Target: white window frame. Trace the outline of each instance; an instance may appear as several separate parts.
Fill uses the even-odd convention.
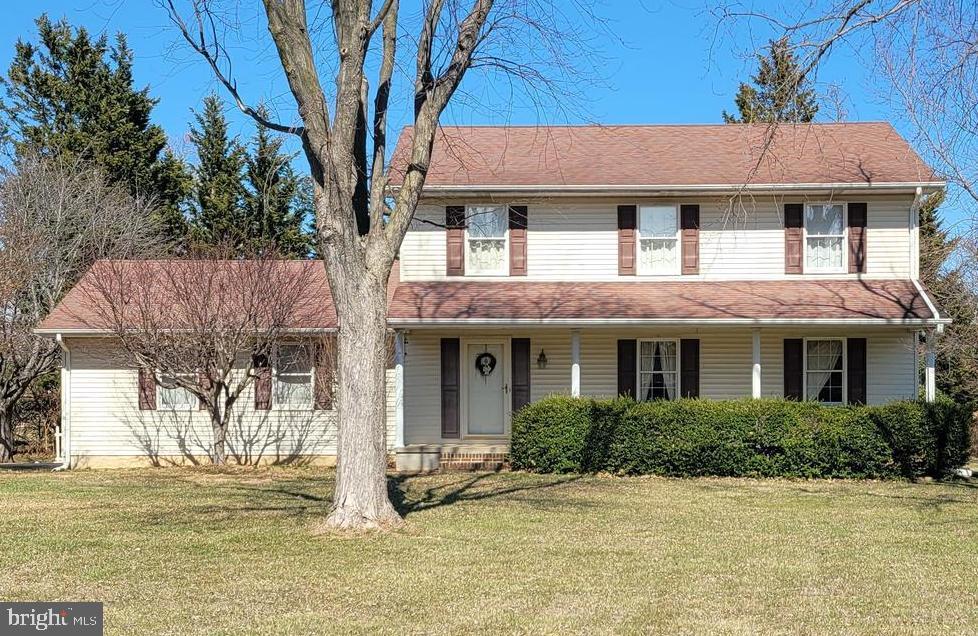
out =
[[[667,401],[672,401],[681,398],[681,351],[680,353],[681,340],[677,338],[646,338],[637,340],[636,349],[636,400],[642,402],[655,400],[645,400],[642,381],[643,370],[641,370],[642,354],[642,343],[671,342],[675,344],[676,358],[676,365],[675,374],[676,378],[675,387],[675,397]]]
[[[809,374],[808,363],[808,343],[811,341],[837,341],[842,343],[842,368],[841,372],[842,402],[823,402],[819,400],[813,400],[821,404],[834,405],[843,405],[848,404],[848,378],[847,341],[846,337],[825,336],[823,337],[809,337],[803,338],[803,397],[804,401],[809,401],[808,394],[808,378]],[[832,373],[838,373],[836,370]]]
[[[803,273],[848,273],[848,203],[840,201],[811,201],[805,203],[803,211],[803,242]],[[810,238],[841,238],[842,244],[842,262],[840,267],[816,268],[810,265],[808,257],[809,253],[808,209],[816,205],[827,206],[842,206],[842,235],[826,235],[816,234]]]
[[[272,377],[272,409],[279,411],[309,411],[314,409],[316,397],[316,375],[315,352],[311,343],[295,342],[284,342],[274,347],[272,365],[273,370]],[[310,369],[308,373],[288,373],[283,375],[292,376],[303,376],[308,375],[310,384],[310,400],[308,404],[299,405],[290,403],[286,404],[278,398],[279,393],[278,389],[280,382],[280,348],[284,346],[301,346],[306,348],[309,355]]]
[[[465,219],[464,254],[465,276],[509,276],[510,256],[509,206],[508,204],[486,203],[475,203],[465,205]],[[471,237],[469,233],[469,225],[468,221],[474,213],[472,208],[501,208],[503,213],[503,220],[505,229],[501,238],[489,239],[482,237]],[[475,271],[470,259],[470,251],[469,246],[471,240],[503,240],[503,252],[502,265],[498,271]]]
[[[679,204],[664,202],[647,202],[636,206],[636,251],[637,271],[638,275],[649,276],[672,276],[681,274],[682,251],[681,242],[681,229],[680,208]],[[641,232],[641,222],[642,216],[641,212],[643,207],[674,208],[676,232],[674,237],[676,257],[674,271],[662,272],[647,271],[642,265],[642,241],[668,240],[668,237],[655,237],[643,238]]]
[[[182,387],[167,388],[163,386],[162,381],[163,376],[184,376],[195,377],[194,373],[165,373],[158,369],[156,372],[157,388],[157,410],[170,411],[189,411],[198,410],[199,406],[199,398],[188,390]],[[181,391],[190,395],[190,403],[182,405],[168,405],[164,403],[163,393],[167,391]]]

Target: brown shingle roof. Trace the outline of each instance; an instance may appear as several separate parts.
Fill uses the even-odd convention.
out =
[[[129,288],[118,293],[152,293],[154,277],[169,274],[180,278],[180,282],[170,285],[161,294],[180,292],[195,278],[194,268],[200,268],[202,263],[215,264],[216,273],[211,277],[201,276],[197,279],[211,286],[217,286],[228,282],[233,285],[236,280],[245,281],[251,276],[267,274],[268,282],[302,282],[301,290],[282,303],[288,302],[290,320],[289,329],[328,329],[336,327],[337,321],[325,271],[321,263],[313,261],[285,261],[267,262],[247,272],[234,271],[248,266],[249,261],[218,261],[214,262],[171,260],[143,261],[99,261],[92,266],[40,324],[37,329],[44,332],[71,331],[111,331],[104,307],[100,310],[98,305],[110,290],[115,290],[127,281],[131,281]],[[165,321],[166,311],[172,311],[172,303],[161,299],[151,299],[151,303],[160,305],[161,324]],[[233,293],[220,298],[225,310],[236,301]],[[274,275],[267,267],[276,267]],[[239,288],[248,289],[245,282]],[[256,285],[249,289],[261,289]]]
[[[895,321],[929,319],[934,317],[911,280],[805,280],[797,281],[724,282],[636,282],[632,283],[596,282],[421,282],[401,283],[394,295],[389,314],[392,322],[421,322],[432,319],[469,321],[518,319],[539,321],[608,320],[667,320],[671,319],[718,320],[854,320],[865,319]]]
[[[389,312],[392,324],[424,323],[430,321],[465,322],[521,320],[540,321],[692,320],[725,321],[781,320],[786,321],[829,320],[920,321],[934,318],[912,280],[790,280],[766,281],[620,282],[435,281],[398,283],[396,270],[392,277]],[[100,296],[92,290],[101,264],[96,264],[37,328],[43,332],[106,331],[103,315],[94,304]],[[280,261],[276,266],[286,268],[289,275],[307,277],[309,283],[302,293],[301,308],[291,329],[334,329],[338,323],[323,266],[315,261]],[[180,261],[150,262],[150,267],[179,266]]]
[[[934,173],[888,123],[780,124],[768,147],[768,127],[761,125],[663,125],[635,126],[443,127],[437,135],[425,186],[624,186],[782,184],[871,183],[915,183],[936,181]],[[391,160],[395,175],[406,167],[413,131],[409,126],[402,131]]]

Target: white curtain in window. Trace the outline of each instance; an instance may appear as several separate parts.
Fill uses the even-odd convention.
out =
[[[467,208],[468,246],[467,264],[471,273],[505,273],[507,266],[505,259],[506,232],[508,223],[506,208],[499,206],[471,206]]]
[[[807,399],[828,402],[842,402],[843,354],[843,342],[839,340],[809,340],[807,344]]]
[[[840,204],[815,204],[806,206],[807,258],[807,267],[814,270],[822,270],[841,269],[843,265],[844,231],[844,207]]]
[[[160,404],[162,408],[169,409],[184,409],[192,407],[195,404],[196,398],[188,389],[177,386],[174,377],[165,375],[160,378],[161,384],[159,395]],[[181,377],[185,377],[189,379],[190,375],[182,374]]]
[[[311,405],[313,401],[312,372],[312,359],[310,353],[310,348],[304,345],[280,345],[277,350],[276,367],[276,379],[274,391],[274,403],[285,406],[307,407]]]
[[[675,274],[678,267],[677,215],[675,206],[641,206],[639,220],[639,272],[650,274]]]

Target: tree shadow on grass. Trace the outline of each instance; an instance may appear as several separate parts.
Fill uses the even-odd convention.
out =
[[[397,511],[404,517],[414,513],[452,505],[462,502],[487,500],[522,493],[545,491],[567,485],[581,479],[581,475],[566,477],[551,477],[544,481],[537,481],[500,479],[498,473],[476,473],[474,474],[459,474],[458,478],[448,482],[440,481],[422,490],[415,490],[410,487],[410,481],[420,479],[414,476],[396,475],[388,479],[388,494]]]

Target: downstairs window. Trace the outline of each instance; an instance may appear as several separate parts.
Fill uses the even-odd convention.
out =
[[[678,340],[642,340],[639,344],[639,400],[677,399],[679,386],[678,381],[679,376],[678,361]]]

